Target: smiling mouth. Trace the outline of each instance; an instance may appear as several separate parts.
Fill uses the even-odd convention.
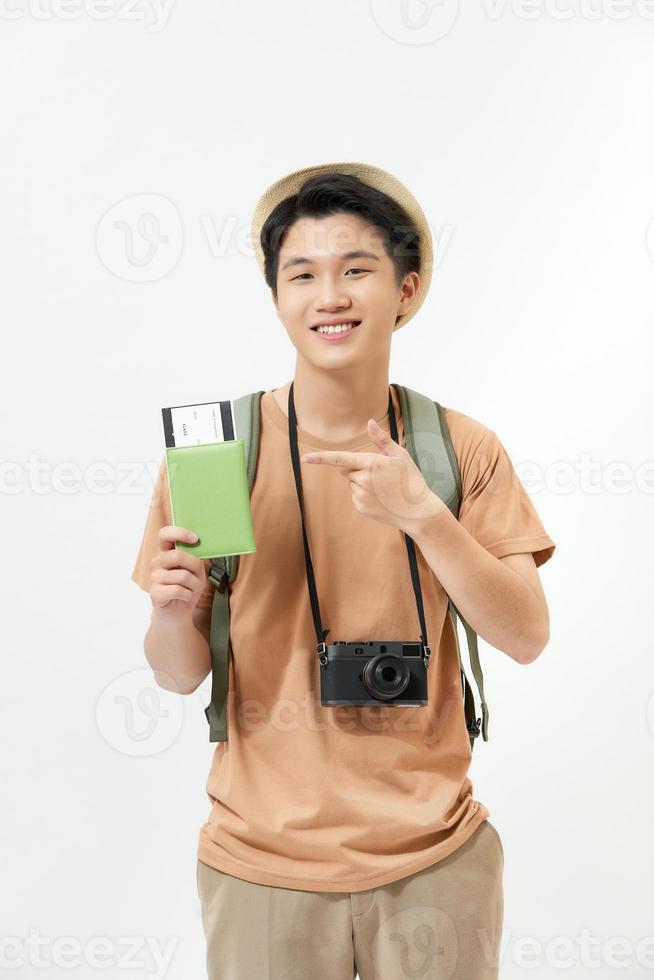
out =
[[[338,335],[347,332],[342,330],[337,331],[321,329],[318,326],[310,328],[315,332],[324,333],[331,335]],[[344,321],[348,328],[353,329],[359,326],[362,321]]]

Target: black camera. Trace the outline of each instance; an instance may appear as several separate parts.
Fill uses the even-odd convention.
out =
[[[326,706],[386,704],[401,706],[422,706],[428,704],[427,670],[429,659],[429,648],[425,647],[425,656],[421,642],[385,641],[342,642],[337,641],[318,650],[321,666],[321,705]]]

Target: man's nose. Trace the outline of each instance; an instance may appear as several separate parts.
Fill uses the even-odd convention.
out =
[[[316,306],[321,309],[336,309],[345,308],[350,305],[350,300],[347,289],[342,280],[325,274],[319,281],[319,285],[316,298]]]

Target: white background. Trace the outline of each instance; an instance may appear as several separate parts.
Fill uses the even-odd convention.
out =
[[[203,977],[204,946],[195,881],[196,836],[210,809],[204,788],[211,757],[202,691],[182,700],[157,691],[166,718],[152,719],[152,686],[142,647],[151,604],[130,578],[162,449],[160,406],[225,398],[283,385],[293,375],[294,355],[246,239],[252,210],[264,187],[293,168],[337,160],[369,161],[397,174],[421,201],[435,237],[438,266],[424,308],[394,339],[390,377],[474,417],[498,432],[558,549],[541,571],[551,611],[551,643],[528,668],[482,643],[490,713],[490,742],[477,742],[470,778],[502,837],[506,858],[503,978],[642,978],[654,969],[654,922],[651,915],[654,718],[652,663],[652,412],[650,391],[654,265],[654,3],[596,0],[442,3],[359,2],[183,3],[155,7],[2,0],[2,316],[5,354],[2,391],[3,589],[1,932],[13,978]],[[173,948],[168,970],[157,972],[144,940]],[[90,965],[91,943],[104,935],[111,945]],[[43,940],[40,969],[28,944],[30,932]],[[125,937],[139,945],[127,970]]]

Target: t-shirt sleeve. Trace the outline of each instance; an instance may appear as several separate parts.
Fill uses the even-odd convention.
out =
[[[517,474],[506,450],[494,431],[463,414],[447,409],[446,417],[461,475],[462,493],[459,515],[460,522],[476,540],[494,556],[500,558],[513,553],[531,552],[537,567],[552,558],[556,545],[545,529],[533,503]]]
[[[140,588],[149,593],[150,587],[150,561],[159,550],[158,533],[161,527],[173,524],[170,505],[167,470],[165,459],[162,459],[156,479],[142,537],[132,573],[131,578]],[[206,608],[211,607],[213,600],[213,585],[207,577],[203,593],[198,601],[197,608]]]

